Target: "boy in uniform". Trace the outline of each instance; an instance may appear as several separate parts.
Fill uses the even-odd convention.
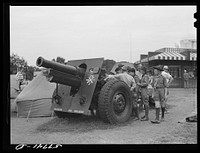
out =
[[[132,116],[134,113],[135,117],[133,120],[140,120],[139,113],[139,104],[136,102],[138,102],[138,98],[139,94],[138,96],[138,90],[139,86],[136,84],[139,83],[139,77],[135,74],[135,70],[136,69],[132,68],[127,72],[134,78],[136,85],[136,86],[132,92],[133,96],[133,105]]]
[[[163,121],[164,120],[165,106],[166,108],[165,103],[165,88],[169,87],[168,86],[166,79],[166,78],[161,75],[161,71],[163,71],[162,66],[158,65],[160,66],[156,66],[152,67],[154,68],[154,75],[152,85],[154,89],[154,97],[155,103],[156,115],[156,119],[151,121],[153,123],[159,124],[160,122],[159,116],[160,114],[160,107],[161,109],[161,113],[162,111],[161,117],[161,121]]]
[[[146,75],[147,71],[146,67],[142,67],[141,70],[142,76],[140,82],[139,82],[136,84],[140,87],[141,91],[142,102],[144,106],[145,110],[145,114],[141,119],[141,121],[148,121],[149,119],[149,115],[148,117],[149,111],[149,100],[148,89],[147,87],[149,83],[149,78],[147,74]]]

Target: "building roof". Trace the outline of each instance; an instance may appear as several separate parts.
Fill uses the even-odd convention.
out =
[[[152,55],[149,54],[147,57],[139,60],[134,63],[135,64],[143,63],[148,62],[154,60],[189,60],[196,61],[197,59],[197,53],[196,49],[177,48],[162,48],[160,49],[155,51],[156,54]]]
[[[161,53],[156,55],[149,58],[149,61],[154,60],[158,60],[156,59],[160,60],[158,59],[163,60],[184,60],[187,58],[185,56],[177,52],[163,52]]]

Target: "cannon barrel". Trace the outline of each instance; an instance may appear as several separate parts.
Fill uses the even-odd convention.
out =
[[[70,75],[72,74],[62,73],[62,72],[51,69],[50,69],[48,70],[47,70],[45,75],[47,76],[47,79],[49,82],[53,82],[62,84],[78,88],[79,86],[80,88],[81,82],[81,78],[76,76]]]
[[[36,65],[40,67],[51,68],[57,71],[58,71],[69,74],[76,76],[78,76],[83,77],[85,74],[85,69],[82,68],[69,65],[66,65],[62,64],[52,61],[47,60],[42,57],[38,57],[37,62],[36,60]]]

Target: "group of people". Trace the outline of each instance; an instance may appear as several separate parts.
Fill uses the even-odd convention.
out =
[[[140,64],[138,65],[138,69],[133,68],[119,64],[117,68],[115,70],[116,74],[112,75],[110,75],[105,79],[111,78],[115,78],[124,81],[130,88],[131,94],[132,92],[133,104],[133,108],[132,115],[134,115],[134,120],[148,121],[149,119],[149,100],[152,99],[155,101],[156,118],[150,122],[157,124],[164,120],[164,114],[167,112],[166,109],[167,104],[166,104],[169,93],[168,88],[173,79],[171,75],[169,74],[168,70],[168,66],[166,66],[162,67],[161,65],[155,66],[153,68],[153,72]],[[139,109],[141,104],[139,101],[140,98],[144,109],[144,116],[140,118]],[[160,110],[161,112],[161,120],[160,117]]]

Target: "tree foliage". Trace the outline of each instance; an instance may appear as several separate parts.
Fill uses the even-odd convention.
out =
[[[27,61],[22,57],[21,57],[18,55],[14,53],[12,53],[12,55],[10,57],[10,74],[16,74],[17,72],[17,68],[21,68],[22,70],[22,72],[24,76],[27,80],[31,80],[33,79],[33,75],[35,70],[38,70],[38,68],[33,66],[28,66]]]
[[[108,60],[104,60],[103,63],[102,68],[105,68],[107,72],[110,72],[116,62],[114,60],[106,59]]]
[[[55,61],[55,58],[52,59],[52,61],[64,64],[65,63],[65,59],[62,57],[58,56]]]

